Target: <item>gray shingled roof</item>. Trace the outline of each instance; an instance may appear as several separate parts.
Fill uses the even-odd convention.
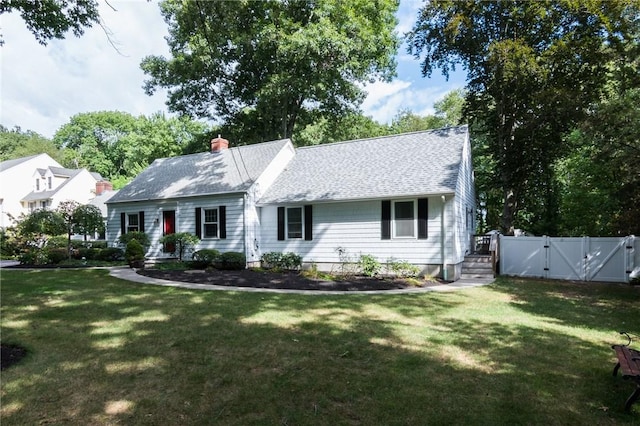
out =
[[[41,155],[42,154],[37,154],[35,155],[29,156],[16,159],[8,160],[7,160],[0,162],[0,172],[7,170],[20,164]]]
[[[126,202],[220,194],[246,191],[262,173],[289,140],[281,140],[270,142],[231,148],[215,153],[208,152],[168,158],[157,159],[131,182],[110,199],[106,204]]]
[[[435,130],[300,148],[285,170],[261,198],[259,204],[269,204],[293,202],[330,201],[365,199],[451,193],[455,192],[458,173],[464,145],[468,137],[468,130],[466,126]]]

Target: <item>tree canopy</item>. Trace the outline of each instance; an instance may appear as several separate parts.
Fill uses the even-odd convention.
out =
[[[29,30],[40,44],[45,45],[52,39],[62,39],[69,30],[76,36],[81,36],[86,28],[100,22],[97,0],[0,0],[0,14],[15,12],[19,13]],[[0,34],[0,45],[5,42]]]
[[[198,117],[215,119],[233,129],[241,129],[245,143],[291,137],[297,124],[309,125],[325,118],[340,117],[357,110],[364,96],[362,84],[377,79],[388,80],[394,76],[398,38],[395,32],[397,0],[354,0],[346,2],[341,0],[190,1],[166,0],[161,3],[161,11],[169,27],[168,43],[173,57],[148,56],[140,65],[149,78],[144,87],[150,95],[159,87],[168,88],[168,109]]]
[[[184,150],[189,148],[207,134],[208,129],[206,125],[186,118],[167,118],[162,114],[155,114],[150,117],[135,117],[127,113],[116,111],[103,111],[78,114],[74,116],[55,133],[53,143],[64,152],[66,166],[76,168],[85,167],[91,171],[99,173],[116,184],[120,181],[125,182],[133,178],[157,158],[168,157],[182,154]]]
[[[511,232],[516,224],[537,224],[538,232],[557,233],[559,207],[558,190],[553,168],[555,162],[567,154],[566,134],[586,117],[590,108],[601,99],[608,80],[612,77],[611,64],[637,61],[629,46],[637,45],[638,1],[619,0],[582,2],[566,1],[523,1],[503,2],[434,0],[425,4],[412,31],[408,35],[409,51],[422,60],[422,72],[427,77],[434,69],[441,69],[445,75],[457,66],[462,66],[468,73],[466,110],[475,134],[482,134],[482,143],[477,146],[476,155],[483,158],[492,182],[485,182],[498,188],[502,199],[501,226],[506,232]],[[495,199],[494,195],[484,194],[486,201]],[[479,190],[491,192],[494,188],[486,187]]]

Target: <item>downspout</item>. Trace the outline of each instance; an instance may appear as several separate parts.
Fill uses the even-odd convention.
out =
[[[442,194],[441,198],[442,202],[441,217],[441,248],[442,272],[443,280],[448,281],[448,274],[446,262],[446,246],[445,241],[446,237],[445,220],[445,212],[446,196]]]
[[[246,202],[248,194],[245,192],[243,195],[243,241],[245,253],[245,262],[246,260],[245,267],[246,267],[249,261],[249,251],[247,242],[248,238],[247,219],[247,202]]]

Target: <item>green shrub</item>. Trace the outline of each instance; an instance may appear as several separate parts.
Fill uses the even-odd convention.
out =
[[[43,250],[46,254],[49,264],[58,264],[64,260],[68,259],[68,253],[66,247],[64,248],[47,248]]]
[[[202,249],[193,253],[192,258],[192,264],[194,268],[203,269],[218,264],[221,260],[221,256],[219,251],[214,249]]]
[[[49,260],[47,254],[44,250],[37,248],[30,247],[24,251],[19,255],[18,259],[21,264],[30,265],[45,265],[49,263]]]
[[[172,254],[178,253],[178,257],[181,262],[187,251],[191,251],[200,241],[200,240],[197,236],[187,232],[177,232],[179,233],[168,234],[160,238],[159,242],[167,246],[173,246]]]
[[[414,277],[419,274],[420,270],[417,266],[412,264],[405,260],[397,260],[393,258],[389,258],[386,265],[387,271],[392,273],[398,276],[403,278],[410,277]]]
[[[64,248],[66,249],[68,245],[68,237],[65,235],[57,235],[59,236],[54,236],[48,239],[47,242],[46,247],[51,248]]]
[[[261,260],[262,263],[265,268],[275,270],[300,270],[302,263],[302,257],[292,252],[285,253],[275,252],[269,252],[262,255]]]
[[[0,255],[4,258],[12,258],[19,255],[20,253],[21,244],[15,232],[15,228],[1,229],[0,227]]]
[[[96,260],[113,262],[114,261],[119,261],[124,259],[124,252],[121,248],[113,247],[108,247],[100,250],[97,254],[97,258]]]
[[[280,252],[270,252],[264,253],[261,257],[261,262],[263,267],[267,269],[276,269],[280,266],[283,254]]]
[[[144,249],[142,245],[139,241],[135,239],[131,239],[127,244],[125,252],[125,258],[129,264],[131,266],[136,263],[144,260]]]
[[[227,270],[238,270],[245,269],[246,265],[246,257],[243,253],[235,252],[225,252],[220,255],[220,268]]]
[[[381,267],[380,263],[374,256],[370,255],[362,255],[361,253],[358,263],[359,268],[364,275],[369,277],[373,277],[379,274]]]
[[[135,231],[133,232],[129,232],[120,236],[118,240],[120,244],[126,247],[131,240],[135,240],[139,242],[143,247],[150,247],[150,240],[146,233],[142,232]]]
[[[302,265],[302,257],[292,252],[287,253],[283,254],[281,262],[284,269],[291,270],[299,270]]]

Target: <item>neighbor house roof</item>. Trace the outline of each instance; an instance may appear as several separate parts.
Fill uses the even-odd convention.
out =
[[[245,146],[234,147],[216,152],[208,152],[161,159],[157,159],[131,182],[110,199],[107,204],[123,202],[150,200],[230,193],[247,191],[254,182],[264,171],[284,146],[291,142],[287,139]]]
[[[108,190],[97,196],[88,202],[89,205],[93,205],[99,208],[103,217],[107,217],[107,208],[105,203],[116,194],[119,190]]]
[[[455,192],[457,179],[464,146],[468,137],[467,126],[460,126],[435,130],[299,148],[295,156],[283,172],[261,198],[259,204],[320,201],[332,201],[411,196],[430,194],[443,194]]]
[[[29,156],[16,159],[8,160],[0,162],[0,172],[7,170],[20,164],[37,157],[43,154],[38,154],[30,156]]]
[[[81,173],[84,169],[69,169],[60,167],[50,166],[48,169],[56,176],[66,177],[67,179],[55,188],[47,191],[32,191],[21,200],[26,202],[30,201],[51,199],[54,195],[63,189],[71,180],[74,177]],[[101,174],[89,172],[94,179],[98,180],[102,180]],[[37,168],[37,172],[44,176],[45,169]]]

